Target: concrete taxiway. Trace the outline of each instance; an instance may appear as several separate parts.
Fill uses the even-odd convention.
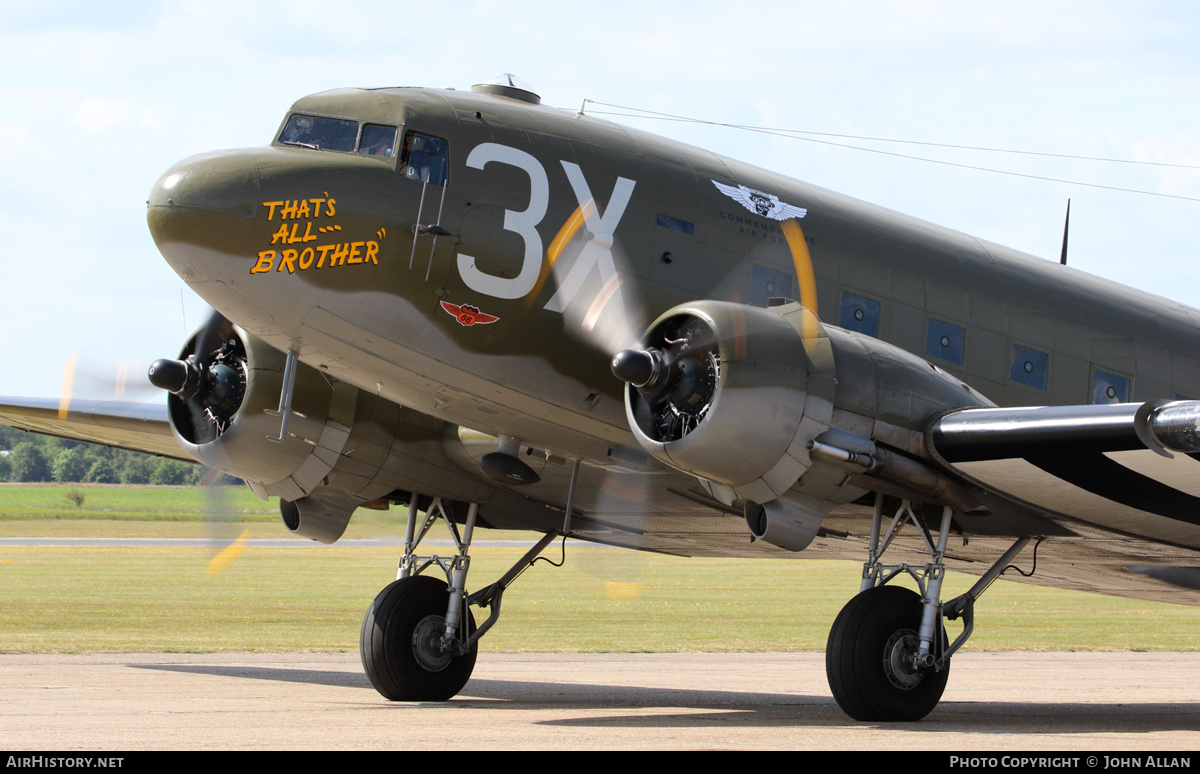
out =
[[[956,656],[946,697],[930,717],[917,724],[856,724],[840,713],[825,683],[823,654],[482,654],[467,688],[451,702],[423,704],[388,703],[370,687],[356,654],[200,654],[0,655],[0,750],[312,749],[786,749],[970,751],[993,750],[1200,750],[1200,653],[967,653]]]

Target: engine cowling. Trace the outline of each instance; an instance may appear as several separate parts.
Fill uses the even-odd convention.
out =
[[[828,426],[828,407],[808,407],[810,365],[801,338],[789,320],[774,311],[722,302],[702,301],[675,307],[657,320],[643,338],[643,350],[619,353],[612,364],[616,374],[630,382],[626,395],[627,417],[639,443],[647,452],[669,465],[712,483],[734,489],[738,499],[767,502],[788,491],[809,464],[805,441]]]
[[[971,505],[945,476],[923,462],[923,430],[930,418],[950,408],[993,404],[953,376],[907,352],[880,340],[819,323],[811,312],[794,301],[765,309],[717,301],[698,301],[671,308],[648,328],[640,349],[618,352],[612,363],[614,373],[626,382],[626,415],[638,444],[656,459],[698,478],[714,498],[744,508],[752,535],[792,550],[801,550],[813,539],[825,514],[836,504],[854,499],[872,488],[968,509]],[[856,485],[847,485],[847,469],[856,474]],[[873,475],[880,486],[865,486]]]
[[[178,361],[157,361],[151,369],[151,381],[169,385],[168,407],[172,428],[180,446],[197,461],[245,480],[259,497],[280,496],[283,521],[293,533],[329,544],[340,538],[355,508],[391,491],[392,487],[380,473],[391,451],[392,433],[371,432],[388,417],[395,425],[399,408],[380,399],[298,362],[287,433],[280,439],[282,419],[278,412],[287,356],[232,324],[221,322],[202,329],[187,342]]]

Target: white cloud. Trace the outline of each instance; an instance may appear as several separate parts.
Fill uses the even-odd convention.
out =
[[[135,111],[134,103],[124,99],[106,99],[94,97],[87,97],[79,106],[71,116],[71,120],[80,125],[86,133],[93,134],[104,131],[125,122]]]

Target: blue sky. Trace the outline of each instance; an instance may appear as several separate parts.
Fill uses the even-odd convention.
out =
[[[513,72],[527,80],[549,105],[575,109],[588,99],[731,123],[1200,166],[1200,7],[1190,3],[1036,2],[787,3],[754,6],[718,2],[585,4],[496,2],[423,4],[368,2],[146,2],[0,2],[0,220],[6,367],[0,370],[0,395],[57,395],[64,362],[74,350],[96,372],[125,363],[139,373],[156,357],[173,356],[206,311],[159,257],[145,225],[144,201],[154,180],[176,160],[205,150],[266,144],[291,102],[306,94],[343,86],[416,85],[465,89],[497,72]],[[1066,199],[1072,198],[1071,263],[1081,269],[1200,307],[1200,203],[992,174],[716,127],[621,118],[614,119],[1050,259],[1057,259]],[[1200,170],[1087,162],[871,143],[871,147],[974,165],[1200,199]]]

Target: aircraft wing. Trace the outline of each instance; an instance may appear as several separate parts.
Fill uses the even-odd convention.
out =
[[[136,403],[106,400],[102,401],[72,400],[65,412],[61,412],[58,399],[0,397],[0,422],[23,430],[152,454],[193,462],[181,449],[175,439],[168,420],[168,411],[165,403]]]
[[[1186,401],[1159,403],[1026,408],[988,408],[959,410],[943,416],[928,430],[929,447],[940,463],[978,487],[1019,499],[1080,534],[1106,534],[1120,540],[1122,548],[1109,553],[1124,555],[1123,570],[1167,582],[1179,588],[1200,590],[1200,569],[1190,551],[1200,550],[1200,455],[1195,453],[1200,402]],[[1129,552],[1134,545],[1156,545],[1160,548],[1135,561]]]

